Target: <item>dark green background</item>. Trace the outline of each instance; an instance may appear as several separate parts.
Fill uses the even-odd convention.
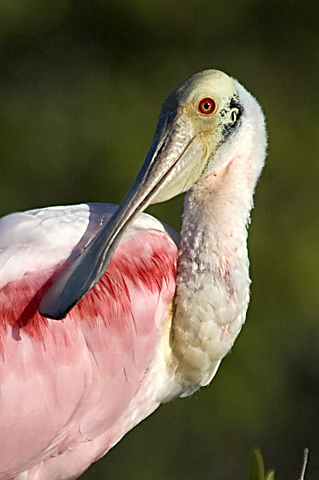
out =
[[[101,461],[92,467],[82,479],[223,480],[247,478],[248,458],[253,447],[259,446],[263,452],[267,466],[276,468],[278,479],[297,479],[301,468],[303,447],[311,448],[306,480],[319,479],[319,185],[319,5],[318,1],[200,0],[132,0],[128,1],[102,0],[0,0],[0,214],[42,206],[87,201],[120,202],[135,176],[151,141],[162,101],[173,88],[195,72],[208,68],[218,68],[235,77],[258,98],[267,116],[269,136],[269,154],[265,170],[257,190],[249,239],[252,283],[251,303],[246,324],[232,352],[224,361],[213,383],[189,399],[179,399],[165,406],[132,431]],[[182,199],[178,198],[150,210],[177,230],[180,226]]]

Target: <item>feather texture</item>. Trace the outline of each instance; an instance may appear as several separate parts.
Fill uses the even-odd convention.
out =
[[[114,209],[106,205],[83,205],[72,207],[52,208],[10,215],[2,220],[0,242],[1,246],[0,335],[0,412],[0,479],[8,479],[52,457],[50,465],[59,472],[53,478],[61,479],[66,474],[52,464],[63,462],[57,455],[65,451],[71,451],[78,464],[84,463],[84,469],[102,452],[96,444],[96,453],[82,460],[82,453],[77,456],[77,447],[103,436],[103,453],[122,435],[121,416],[135,396],[149,364],[169,305],[174,295],[177,252],[176,245],[166,233],[161,223],[144,215],[129,229],[113,258],[107,273],[88,295],[72,310],[65,320],[58,322],[41,317],[38,312],[39,300],[57,275],[84,247],[107,220]],[[128,416],[126,423],[137,422]],[[132,417],[139,415],[136,411],[131,411]],[[9,281],[4,281],[9,271]],[[42,472],[40,478],[48,478]],[[31,469],[29,478],[33,478]]]

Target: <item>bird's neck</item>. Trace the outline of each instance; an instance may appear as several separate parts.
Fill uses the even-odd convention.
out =
[[[249,265],[247,251],[247,225],[252,204],[252,197],[254,187],[247,172],[246,166],[241,164],[242,160],[235,157],[228,165],[200,179],[186,196],[180,247],[175,301],[170,342],[176,370],[175,374],[186,392],[210,382],[223,358],[232,346],[244,322],[249,298]]]

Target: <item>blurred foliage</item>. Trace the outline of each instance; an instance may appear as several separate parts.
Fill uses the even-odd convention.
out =
[[[249,480],[275,480],[275,472],[272,470],[266,473],[265,470],[263,458],[261,453],[259,449],[255,449],[253,452],[250,463],[250,475]]]
[[[135,176],[152,138],[162,101],[175,86],[197,71],[207,68],[218,68],[234,76],[258,98],[266,113],[269,133],[269,154],[265,170],[257,190],[249,240],[252,283],[251,304],[246,325],[232,352],[225,360],[212,385],[190,398],[165,405],[130,433],[102,460],[90,468],[82,479],[121,478],[158,480],[175,479],[227,480],[245,478],[247,457],[253,445],[260,445],[268,464],[276,465],[276,480],[295,478],[298,471],[300,454],[307,445],[313,453],[307,471],[307,480],[319,478],[319,207],[318,194],[319,172],[319,81],[319,3],[312,0],[245,0],[214,2],[207,0],[122,0],[1,0],[0,5],[0,213],[48,205],[89,201],[120,202]],[[173,227],[179,230],[182,198],[149,209]]]

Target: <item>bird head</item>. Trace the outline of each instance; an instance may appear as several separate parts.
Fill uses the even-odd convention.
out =
[[[235,81],[222,72],[215,70],[208,70],[195,75],[173,90],[164,102],[161,111],[155,136],[149,152],[149,161],[155,153],[158,160],[162,157],[161,168],[164,163],[169,164],[167,175],[162,180],[162,184],[157,183],[158,191],[150,203],[162,202],[190,189],[199,178],[222,164],[220,160],[216,163],[216,153],[223,144],[230,142],[230,138],[240,126],[244,108],[239,98]],[[156,175],[154,168],[151,175]]]

